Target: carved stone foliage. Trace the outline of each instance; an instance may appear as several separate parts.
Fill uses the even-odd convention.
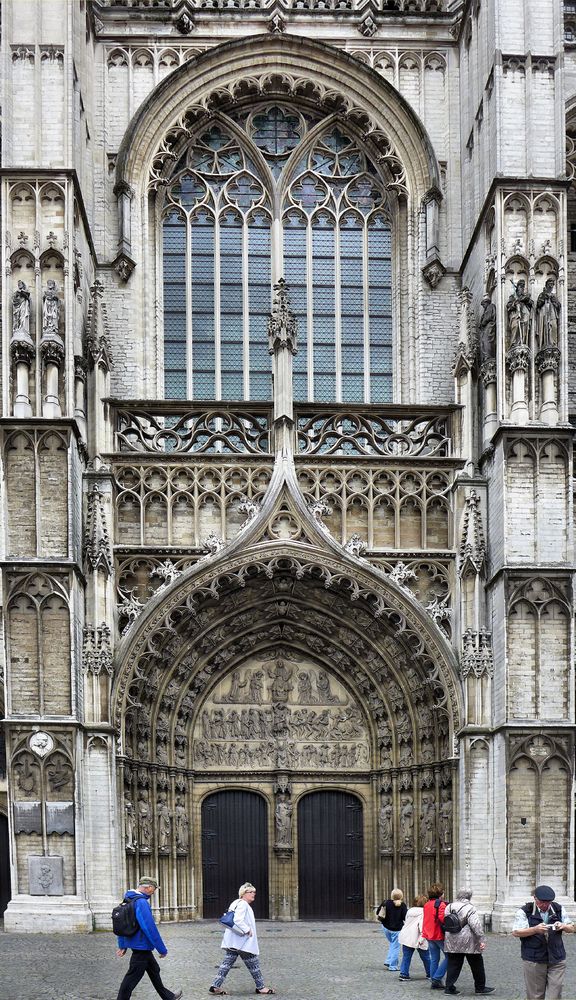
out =
[[[354,455],[416,458],[420,456],[447,457],[450,453],[450,442],[451,438],[450,419],[447,415],[434,415],[411,418],[398,416],[380,417],[373,414],[351,411],[342,411],[329,415],[310,412],[299,406],[297,412],[297,440],[296,453],[300,455],[318,455],[347,456]]]
[[[396,466],[375,468],[340,465],[329,467],[304,464],[299,461],[297,467],[299,486],[306,498],[322,501],[331,508],[330,513],[323,516],[323,521],[335,539],[344,544],[354,535],[358,535],[369,551],[381,549],[449,549],[449,528],[451,472],[412,467],[407,471]]]
[[[121,544],[155,547],[178,546],[202,550],[206,539],[212,532],[229,540],[254,516],[244,505],[258,503],[267,489],[271,475],[271,466],[241,465],[224,462],[217,465],[118,465],[115,469],[115,536]],[[181,569],[181,564],[176,558],[176,565]]]
[[[88,493],[87,502],[86,523],[84,545],[84,557],[89,567],[93,570],[101,569],[107,577],[112,571],[112,553],[106,517],[104,493],[95,485]]]
[[[229,409],[201,409],[184,411],[168,405],[157,412],[140,408],[125,409],[120,407],[115,410],[115,425],[116,449],[121,452],[150,452],[164,455],[185,453],[230,455],[235,454],[270,454],[270,416],[266,409],[235,413]]]
[[[272,649],[246,667],[235,669],[230,677],[216,685],[209,699],[205,702],[194,731],[194,761],[202,770],[229,768],[277,769],[286,766],[297,770],[366,768],[370,760],[369,740],[365,720],[359,706],[341,684],[304,656],[294,654],[286,661]]]

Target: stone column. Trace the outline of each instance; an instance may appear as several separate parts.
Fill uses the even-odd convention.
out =
[[[12,361],[15,367],[16,383],[16,389],[13,408],[14,417],[28,417],[33,415],[29,392],[29,380],[30,370],[35,353],[34,343],[30,337],[21,336],[12,339],[10,346]]]
[[[43,398],[42,411],[43,417],[51,419],[62,417],[59,396],[59,373],[64,361],[64,344],[61,337],[55,333],[42,339],[40,346],[43,362],[46,373],[45,393]]]
[[[498,420],[497,413],[497,372],[496,361],[492,360],[488,360],[483,363],[481,367],[480,372],[484,387],[484,407],[483,430],[483,444],[486,445],[490,442],[497,427]]]
[[[540,417],[542,421],[549,425],[553,426],[558,423],[558,403],[556,386],[560,363],[560,351],[557,347],[551,346],[540,350],[536,357],[536,367],[541,379],[541,396]]]
[[[510,419],[517,424],[527,424],[529,416],[529,412],[526,396],[526,375],[528,371],[530,362],[530,351],[528,347],[519,343],[511,347],[507,354],[507,368],[511,376],[511,392]]]

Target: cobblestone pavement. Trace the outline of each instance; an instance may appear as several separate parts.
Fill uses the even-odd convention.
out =
[[[261,921],[258,925],[262,969],[267,982],[286,1000],[406,1000],[443,997],[443,992],[431,993],[418,957],[414,957],[411,982],[400,984],[397,975],[382,968],[387,946],[378,926],[371,923],[303,923],[283,924]],[[128,962],[115,956],[115,940],[109,932],[89,935],[20,935],[0,933],[0,1000],[115,1000],[119,983]],[[169,949],[169,956],[159,964],[167,987],[184,989],[184,1000],[208,1000],[207,990],[219,961],[221,933],[212,921],[162,926],[162,932]],[[485,957],[488,983],[498,988],[493,997],[514,1000],[523,997],[519,942],[510,936],[490,935]],[[254,996],[253,983],[240,959],[224,984],[231,997]],[[567,937],[568,966],[563,1000],[576,1000],[576,937]],[[466,963],[458,984],[462,997],[474,996],[472,979]],[[152,1000],[157,997],[146,977],[134,993],[134,1000]]]

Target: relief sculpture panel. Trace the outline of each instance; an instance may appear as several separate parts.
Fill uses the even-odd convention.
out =
[[[196,722],[194,734],[194,764],[201,769],[248,769],[269,770],[287,767],[300,770],[361,770],[370,767],[370,743],[365,718],[354,698],[337,678],[304,656],[291,652],[289,659],[284,656],[254,657],[220,681],[204,704]]]

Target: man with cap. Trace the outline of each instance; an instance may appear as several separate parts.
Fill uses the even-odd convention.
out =
[[[175,993],[164,986],[160,976],[160,968],[152,951],[157,950],[161,959],[167,955],[167,949],[156,926],[151,908],[151,898],[159,886],[156,879],[149,877],[140,877],[137,890],[128,890],[124,896],[124,900],[134,900],[134,913],[139,928],[134,935],[118,938],[117,956],[124,956],[128,948],[132,950],[129,968],[120,986],[117,1000],[129,1000],[135,988],[146,972],[159,996],[164,1000],[179,1000],[182,996],[182,989]]]
[[[566,954],[562,936],[563,932],[574,933],[575,928],[561,905],[555,902],[555,892],[549,885],[536,886],[532,902],[526,904],[518,910],[515,916],[512,933],[521,940],[521,951],[527,1000],[555,1000],[562,997],[562,989],[566,967]]]

